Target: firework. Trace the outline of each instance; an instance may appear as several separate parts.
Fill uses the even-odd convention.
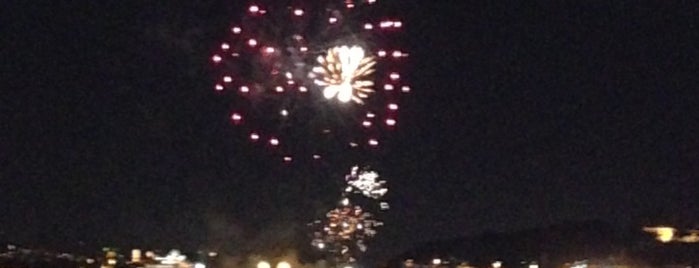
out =
[[[352,204],[347,198],[343,198],[340,203],[339,207],[333,209],[326,213],[326,217],[324,221],[318,221],[314,222],[315,225],[322,226],[321,230],[315,232],[312,244],[316,248],[337,254],[338,259],[346,262],[350,262],[354,260],[355,251],[363,252],[367,250],[366,240],[376,235],[376,227],[383,226],[382,222],[375,219],[372,214],[363,210],[360,206]]]
[[[322,161],[330,153],[346,155],[348,151],[361,152],[379,147],[384,139],[398,124],[398,103],[411,89],[401,76],[400,71],[408,54],[395,43],[404,23],[372,10],[381,6],[374,0],[355,1],[347,0],[316,0],[310,1],[282,1],[262,1],[248,5],[245,11],[231,27],[224,41],[218,44],[211,58],[218,77],[212,88],[220,94],[231,98],[230,121],[248,141],[289,163],[303,160]]]
[[[377,234],[377,227],[382,226],[383,222],[375,218],[374,214],[353,202],[352,198],[358,197],[368,201],[374,202],[384,196],[388,190],[383,180],[379,180],[380,176],[377,172],[369,169],[354,166],[345,177],[347,185],[341,193],[341,198],[337,207],[327,212],[324,219],[310,224],[316,228],[311,244],[318,249],[334,253],[339,261],[351,261],[359,253],[367,250],[366,241]],[[379,201],[379,211],[388,209],[388,202]]]
[[[316,79],[315,83],[320,86],[324,87],[323,94],[326,99],[331,99],[337,96],[337,99],[342,102],[348,102],[351,100],[359,104],[363,103],[361,99],[366,98],[373,92],[374,83],[369,77],[374,71],[373,67],[376,63],[373,57],[365,57],[365,52],[361,47],[355,46],[350,48],[345,46],[329,49],[325,57],[319,55],[318,59],[319,67],[314,68],[314,73],[319,74],[323,79]]]
[[[351,193],[349,192],[360,193],[366,197],[374,199],[378,199],[384,196],[388,190],[385,186],[386,181],[382,180],[378,180],[380,175],[374,171],[366,169],[361,169],[357,166],[353,166],[350,173],[345,178],[347,185],[344,192]]]

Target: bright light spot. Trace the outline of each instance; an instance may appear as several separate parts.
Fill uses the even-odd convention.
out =
[[[374,113],[368,112],[366,115],[367,118],[375,118],[376,115]]]
[[[243,31],[242,30],[241,28],[236,26],[237,27],[232,27],[231,30],[234,34],[239,34]]]
[[[392,22],[394,21],[384,21],[380,22],[380,28],[385,28],[392,27],[394,23]]]
[[[306,92],[309,90],[304,86],[300,86],[299,89],[300,92]]]
[[[386,124],[389,126],[395,126],[396,124],[396,120],[391,118],[387,119],[386,120]]]
[[[228,50],[230,47],[231,46],[227,43],[222,43],[221,45],[221,49],[224,50]]]
[[[229,83],[232,82],[232,77],[230,76],[225,76],[224,75],[223,80],[225,83]]]
[[[351,142],[349,143],[350,147],[354,147],[352,148],[357,147],[360,146],[358,144],[354,142]]]
[[[369,30],[373,29],[373,25],[369,23],[365,23],[367,24],[364,24],[364,29]]]
[[[496,261],[491,264],[492,268],[501,268],[502,266],[502,262],[500,261]]]
[[[195,263],[193,268],[206,268],[206,265],[202,263]]]
[[[378,140],[374,139],[369,139],[368,144],[371,146],[378,146],[379,143]]]
[[[265,47],[264,49],[264,53],[269,54],[271,54],[275,52],[275,48],[273,47]]]
[[[411,88],[408,86],[403,86],[401,89],[401,91],[406,93],[410,92]]]
[[[394,72],[389,75],[389,76],[391,80],[395,80],[394,81],[399,79],[400,77],[401,76],[397,73]]]
[[[383,210],[388,210],[390,207],[388,203],[386,202],[381,202],[380,205],[380,209]]]
[[[258,45],[258,44],[257,40],[253,39],[249,39],[247,43],[248,43],[249,46],[254,47]]]
[[[380,23],[380,27],[383,28],[389,28],[393,27],[394,28],[398,28],[402,27],[402,22],[398,21],[383,21]]]
[[[242,116],[238,113],[234,113],[231,115],[231,119],[235,122],[238,122],[242,120]]]
[[[578,261],[574,262],[571,266],[571,268],[586,268],[588,267],[587,260],[582,260],[584,261]]]
[[[408,55],[400,51],[397,50],[392,52],[392,56],[395,58],[404,57]]]
[[[294,13],[294,15],[298,16],[302,16],[304,13],[305,12],[301,9],[295,9],[293,13]]]
[[[675,228],[663,226],[658,226],[660,227],[646,227],[642,229],[647,232],[654,233],[656,236],[656,240],[661,241],[659,242],[667,243],[673,241],[676,233],[677,231]]]
[[[116,265],[117,261],[114,259],[108,259],[107,262],[108,265]]]
[[[398,105],[394,103],[392,103],[388,105],[388,109],[391,110],[395,111],[396,110],[398,109]]]
[[[369,127],[373,124],[369,121],[366,121],[366,120],[362,122],[362,125],[365,127]]]
[[[348,206],[350,203],[348,198],[343,198],[341,201],[341,205],[346,206]]]
[[[260,11],[259,7],[256,5],[252,5],[249,7],[249,11],[252,13],[256,13]]]
[[[275,89],[275,91],[280,93],[284,92],[284,88],[280,86],[276,86]]]
[[[330,17],[328,21],[330,24],[333,24],[337,22],[339,20],[335,17]]]
[[[286,157],[283,157],[284,162],[290,162],[292,161],[292,157],[288,156],[284,156]]]
[[[301,48],[300,46],[300,51],[303,52],[307,52],[308,51],[308,47],[302,46]]]
[[[379,50],[377,53],[378,56],[381,57],[385,57],[387,54],[388,53],[384,50]]]
[[[260,138],[259,134],[255,133],[251,133],[250,135],[250,139],[254,141],[260,140],[258,139]]]
[[[284,116],[284,117],[288,116],[289,112],[285,109],[283,109],[280,111],[280,115]]]
[[[384,90],[389,91],[394,90],[394,86],[391,84],[385,84],[384,86]]]
[[[436,258],[432,260],[432,264],[435,265],[440,265],[442,262],[442,260],[438,258]]]
[[[279,141],[277,138],[271,138],[269,141],[270,145],[275,146],[279,145],[280,142]]]
[[[223,58],[219,55],[216,55],[212,56],[212,61],[216,63],[220,62],[222,59]]]
[[[96,261],[95,260],[91,258],[87,258],[86,261],[87,264],[92,264]]]
[[[377,1],[375,0],[367,0],[368,3],[371,4],[375,3]]]
[[[528,267],[529,268],[539,268],[539,265],[535,262],[533,262],[529,264]]]
[[[271,268],[271,266],[268,262],[264,261],[260,261],[260,263],[259,261],[256,267],[259,268]]]
[[[223,85],[219,84],[216,84],[215,86],[215,90],[220,91],[222,91],[224,89]]]
[[[292,79],[293,77],[291,73],[290,72],[286,72],[285,75],[286,78],[288,79]]]
[[[320,249],[324,249],[325,248],[325,244],[321,242],[322,243],[318,243],[317,247]]]
[[[357,103],[362,103],[361,99],[368,97],[368,93],[372,92],[373,81],[369,80],[364,77],[374,72],[373,67],[375,63],[371,57],[365,57],[365,53],[364,49],[358,46],[343,46],[329,49],[327,55],[318,57],[318,62],[322,65],[314,67],[314,73],[320,75],[323,79],[316,79],[314,83],[323,87],[323,94],[326,99],[336,98],[341,102],[355,101]]]
[[[291,268],[291,266],[288,262],[284,261],[280,262],[276,265],[276,268]]]
[[[240,92],[244,93],[248,93],[250,89],[248,89],[250,88],[246,86],[242,86],[239,88]]]

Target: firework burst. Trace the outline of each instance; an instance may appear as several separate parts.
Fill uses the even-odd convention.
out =
[[[380,175],[376,172],[365,168],[361,170],[358,166],[354,166],[351,170],[350,174],[346,175],[345,179],[347,183],[347,187],[345,188],[345,192],[350,193],[359,193],[368,198],[374,199],[378,199],[382,197],[387,193],[388,189],[385,187],[386,181],[382,180],[378,180]]]
[[[335,254],[339,261],[348,262],[352,262],[359,251],[363,252],[367,250],[366,240],[373,237],[377,234],[376,228],[383,225],[383,222],[376,220],[372,214],[363,210],[360,206],[354,205],[346,198],[341,200],[339,207],[332,209],[326,213],[324,221],[317,221],[312,224],[319,226],[323,226],[321,230],[315,232],[311,244],[318,249],[327,251]]]
[[[314,68],[314,73],[318,74],[322,79],[315,79],[315,84],[324,87],[323,94],[326,99],[331,99],[337,96],[338,101],[345,102],[353,101],[361,105],[363,99],[368,97],[370,93],[374,93],[373,87],[374,83],[369,76],[374,72],[373,68],[376,63],[373,57],[365,57],[365,53],[363,48],[356,46],[351,47],[345,46],[330,48],[325,57],[321,56],[318,57],[318,62],[320,66]]]
[[[337,261],[351,262],[356,255],[367,250],[366,242],[377,234],[377,228],[383,225],[382,221],[378,220],[373,213],[367,211],[366,207],[358,206],[351,198],[360,197],[368,201],[375,202],[384,196],[388,190],[385,185],[385,181],[377,179],[380,177],[378,173],[367,168],[360,168],[355,165],[345,177],[346,187],[341,193],[341,198],[337,206],[326,213],[324,219],[316,221],[311,224],[316,229],[311,244],[316,248],[336,254]],[[388,209],[388,203],[380,201],[378,209],[374,211],[380,211]]]
[[[253,144],[287,163],[328,160],[327,155],[359,155],[382,146],[382,142],[398,124],[398,103],[411,90],[400,74],[408,54],[395,43],[403,27],[403,22],[375,12],[382,5],[374,0],[353,1],[345,0],[283,1],[261,0],[248,6],[243,14],[230,28],[227,37],[219,44],[210,58],[217,73],[217,79],[213,87],[219,94],[230,97],[232,110],[229,117],[236,129]]]

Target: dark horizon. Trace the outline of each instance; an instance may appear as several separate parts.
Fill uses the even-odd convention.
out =
[[[615,224],[699,224],[699,179],[699,129],[697,51],[699,6],[688,3],[590,3],[516,4],[461,1],[402,1],[404,9],[398,10],[406,24],[405,45],[411,53],[407,77],[412,83],[412,94],[401,106],[400,125],[373,166],[388,180],[391,209],[382,217],[386,224],[369,244],[369,256],[385,256],[422,241],[482,233],[488,230],[504,232],[570,221],[600,219]],[[209,55],[241,7],[226,1],[211,0],[198,3],[95,3],[10,4],[0,13],[5,31],[2,71],[3,95],[0,99],[0,238],[31,244],[59,245],[68,242],[135,244],[190,248],[205,244],[235,247],[249,238],[266,245],[277,239],[296,240],[298,228],[334,204],[339,179],[350,167],[288,167],[250,147],[227,121],[231,102],[213,92]]]

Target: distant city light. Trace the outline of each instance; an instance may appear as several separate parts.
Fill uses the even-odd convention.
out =
[[[658,226],[656,227],[644,227],[643,230],[644,231],[655,235],[656,240],[663,243],[677,242],[678,243],[699,243],[699,230],[683,230],[681,231],[675,228],[666,226]]]
[[[261,261],[257,263],[256,268],[271,268],[271,266],[268,262],[264,261]]]
[[[139,249],[133,249],[131,252],[131,261],[135,263],[137,263],[141,262],[141,250]]]
[[[276,266],[276,268],[291,268],[291,266],[288,262],[284,261],[279,262]]]
[[[663,226],[658,226],[660,227],[647,227],[643,228],[644,231],[655,234],[657,240],[663,243],[667,243],[672,241],[674,238],[675,234],[677,231],[675,228]]]
[[[492,268],[501,268],[502,266],[502,262],[500,261],[496,261],[491,264]]]

